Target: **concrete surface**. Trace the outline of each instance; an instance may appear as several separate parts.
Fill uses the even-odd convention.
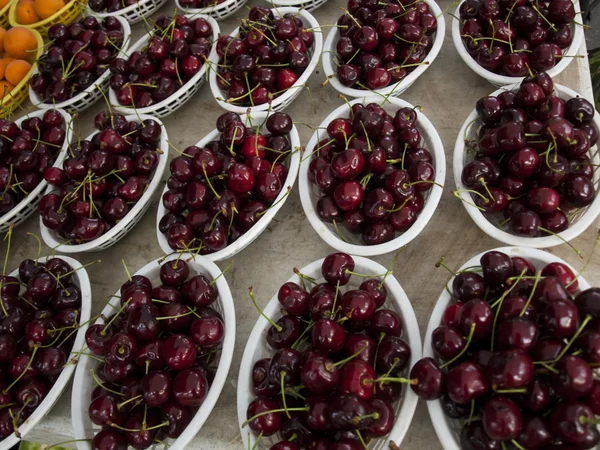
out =
[[[408,246],[395,263],[394,272],[414,306],[422,334],[433,306],[448,279],[448,273],[433,266],[442,255],[451,267],[458,267],[476,253],[503,245],[488,237],[475,226],[460,203],[450,192],[454,187],[452,176],[452,150],[459,128],[480,97],[497,89],[466,68],[454,48],[450,36],[450,16],[446,14],[447,34],[441,53],[430,69],[401,97],[416,105],[422,105],[424,113],[437,128],[445,147],[448,163],[445,193],[433,218],[423,233]],[[238,430],[236,410],[236,383],[240,361],[248,335],[257,317],[247,295],[247,287],[253,285],[259,303],[264,305],[291,274],[293,267],[301,267],[332,252],[313,230],[304,215],[295,188],[287,202],[278,214],[270,229],[235,258],[235,263],[226,275],[236,302],[238,324],[235,353],[227,382],[213,413],[189,448],[206,450],[241,448],[241,438]],[[94,311],[100,311],[107,296],[112,294],[126,278],[120,260],[125,259],[132,270],[162,255],[155,236],[156,205],[159,200],[157,195],[151,208],[134,230],[115,246],[98,254],[77,255],[80,262],[85,263],[101,258],[103,262],[89,268],[94,294]],[[215,127],[215,121],[221,111],[212,97],[207,83],[190,102],[164,121],[173,144],[181,149],[194,144]],[[313,102],[309,95],[301,95],[287,110],[295,121],[317,126],[328,113],[342,102],[332,87],[319,88],[325,76],[318,72],[310,80]],[[28,436],[28,440],[50,444],[72,439],[70,420],[70,387],[48,417]],[[436,449],[441,447],[432,428],[425,405],[422,401],[415,415],[411,429],[400,447],[404,450]],[[13,252],[9,260],[11,271],[24,257],[34,257],[38,245],[26,232],[39,233],[37,214],[15,231]],[[591,92],[586,58],[575,58],[569,68],[556,80],[591,98]],[[345,2],[341,0],[331,0],[313,14],[328,32],[327,24],[334,24]],[[105,106],[100,103],[82,115],[75,128],[76,133],[86,136],[92,129],[92,117]],[[598,223],[572,243],[584,252],[589,252],[597,231]],[[584,263],[565,245],[549,250],[580,268]],[[220,24],[222,33],[231,32],[248,12],[244,8]],[[600,285],[600,258],[595,259],[585,273],[591,284]],[[307,144],[312,130],[299,125],[302,143]],[[385,266],[390,264],[392,254],[374,258]],[[174,12],[174,2],[170,2],[161,12]],[[136,37],[140,35],[142,28],[140,24],[133,26]],[[449,0],[441,2],[442,9],[451,5]],[[587,54],[583,45],[581,55]]]

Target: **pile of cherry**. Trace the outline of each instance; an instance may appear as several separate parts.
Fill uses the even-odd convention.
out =
[[[91,10],[97,13],[111,13],[116,12],[132,5],[136,5],[141,0],[88,0],[88,5]]]
[[[226,0],[179,0],[179,4],[182,8],[187,9],[209,8],[213,8],[224,2]]]
[[[151,36],[146,47],[140,50],[133,51],[127,59],[117,58],[110,65],[111,75],[110,86],[115,92],[119,104],[128,107],[145,108],[167,99],[179,90],[195,75],[200,71],[210,53],[213,43],[213,28],[204,17],[190,19],[183,15],[168,16],[164,15],[157,18],[153,29],[149,32]]]
[[[463,426],[460,435],[461,448],[468,449],[516,447],[526,449],[561,448],[594,449],[600,440],[595,415],[600,414],[600,382],[595,379],[593,370],[600,364],[600,288],[590,288],[580,293],[577,278],[568,266],[560,262],[549,263],[539,272],[530,261],[521,257],[512,257],[497,251],[489,251],[480,258],[480,267],[466,269],[455,274],[449,291],[455,301],[444,312],[442,322],[433,332],[431,338],[435,359],[428,357],[417,362],[410,371],[411,388],[424,400],[440,399],[443,411],[450,419],[461,419]]]
[[[95,81],[105,73],[123,45],[125,37],[121,23],[114,17],[108,17],[102,20],[89,16],[68,26],[59,23],[54,25],[49,29],[48,34],[51,44],[44,55],[38,60],[37,65],[39,72],[32,77],[30,86],[34,92],[40,96],[43,102],[52,104],[66,101],[93,85]]]
[[[314,42],[314,30],[306,29],[301,19],[292,13],[287,13],[280,17],[275,17],[272,10],[264,7],[251,7],[248,18],[243,20],[237,37],[222,35],[217,42],[217,52],[219,56],[219,64],[217,68],[217,82],[227,102],[243,106],[252,106],[268,103],[291,88],[308,66],[310,61]]]
[[[481,98],[476,105],[476,110],[483,124],[477,134],[477,142],[473,144],[477,153],[474,160],[463,166],[461,179],[463,184],[470,190],[475,206],[493,219],[498,212],[500,228],[507,224],[513,234],[529,237],[562,232],[568,228],[571,221],[586,207],[594,201],[596,194],[594,183],[594,166],[590,160],[590,148],[597,143],[598,131],[592,121],[595,113],[594,106],[580,96],[566,101],[553,92],[553,80],[544,72],[530,77],[525,78],[516,92],[505,91],[498,95]]]
[[[391,84],[398,83],[417,67],[422,64],[432,47],[434,35],[437,29],[437,19],[431,12],[428,4],[421,0],[403,3],[391,1],[348,0],[348,11],[339,18],[337,24],[340,36],[336,44],[336,54],[338,61],[337,78],[344,86],[370,90],[381,89]]]
[[[37,206],[43,223],[46,227],[74,244],[95,240],[106,233],[125,217],[133,206],[140,200],[152,178],[160,157],[161,124],[151,119],[147,119],[141,122],[127,120],[122,114],[101,112],[95,116],[95,126],[98,131],[90,140],[84,140],[72,143],[62,168],[52,167],[45,170],[44,179],[57,190],[44,195]]]
[[[213,253],[226,247],[252,228],[279,196],[288,174],[286,162],[292,151],[288,135],[293,126],[292,118],[287,113],[277,112],[269,115],[264,124],[268,133],[261,132],[261,126],[257,124],[247,127],[237,113],[226,112],[217,119],[217,130],[221,133],[219,139],[207,143],[205,147],[190,146],[179,156],[173,159],[170,165],[170,176],[167,183],[168,189],[163,195],[162,202],[168,213],[159,221],[159,230],[166,235],[170,247],[175,250],[199,248],[201,254]]]
[[[66,128],[71,124],[66,124],[62,115],[57,111],[49,110],[40,117],[34,117],[26,118],[21,122],[20,126],[10,120],[0,119],[0,192],[0,216],[8,213],[41,182],[45,170],[53,165],[63,146],[66,135]]]
[[[67,363],[79,325],[82,302],[82,294],[74,279],[74,269],[61,258],[50,258],[44,263],[28,259],[22,261],[18,270],[18,277],[4,275],[0,276],[1,305],[0,314],[0,414],[0,437],[5,438],[15,432],[20,425],[28,418],[44,399]]]
[[[394,404],[402,395],[402,384],[396,382],[406,371],[411,354],[410,347],[402,338],[402,318],[393,310],[384,308],[387,297],[382,274],[362,275],[365,279],[357,289],[347,286],[354,271],[355,264],[351,256],[343,253],[332,253],[322,262],[322,274],[325,281],[317,283],[299,273],[303,286],[290,282],[283,284],[277,295],[284,314],[276,321],[272,321],[265,340],[272,349],[270,357],[256,361],[252,370],[252,387],[255,398],[247,408],[247,424],[254,434],[265,437],[279,433],[280,442],[272,446],[272,450],[322,449],[355,450],[364,449],[361,443],[388,435],[395,421]],[[305,278],[312,284],[305,288]]]
[[[432,188],[435,174],[431,153],[421,146],[422,138],[417,126],[417,114],[415,110],[407,107],[401,108],[392,116],[376,103],[365,105],[357,103],[352,105],[350,116],[333,119],[327,126],[328,137],[319,142],[309,166],[308,179],[317,186],[322,195],[317,202],[316,210],[322,221],[333,223],[339,233],[338,225],[343,225],[350,233],[361,236],[363,242],[368,245],[380,244],[394,239],[396,232],[405,232],[415,223],[424,206],[424,194]]]
[[[528,70],[545,71],[554,67],[562,56],[562,50],[570,46],[573,39],[573,28],[576,15],[573,2],[569,0],[553,0],[540,2],[527,0],[466,0],[460,5],[461,35],[466,49],[476,62],[486,70],[507,76],[520,77],[528,74]]]
[[[128,444],[138,450],[147,448],[165,437],[176,438],[183,432],[206,397],[214,376],[214,368],[218,363],[225,330],[221,316],[213,307],[219,293],[212,280],[201,274],[195,275],[191,273],[189,264],[181,258],[162,263],[160,269],[160,284],[153,287],[151,280],[141,275],[134,275],[120,287],[120,310],[105,323],[92,325],[86,332],[86,344],[94,354],[104,359],[94,370],[92,375],[97,386],[92,393],[89,408],[89,418],[96,425],[104,428],[93,437],[92,449],[125,448]]]

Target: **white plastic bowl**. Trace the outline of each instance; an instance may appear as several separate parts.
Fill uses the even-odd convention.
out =
[[[462,40],[459,20],[460,14],[460,3],[455,12],[452,22],[452,39],[455,47],[458,53],[467,66],[477,74],[492,84],[498,87],[513,84],[520,81],[525,77],[513,77],[497,74],[486,69],[479,65],[473,57],[468,52]],[[563,50],[563,54],[567,56],[562,58],[555,66],[546,72],[553,78],[562,72],[571,62],[575,58],[571,57],[578,54],[584,35],[583,29],[581,25],[573,24],[574,30],[572,43],[567,49]],[[576,18],[581,18],[579,1],[574,1],[574,5],[576,13]]]
[[[289,157],[287,165],[288,169],[288,174],[281,191],[271,207],[267,211],[251,229],[225,248],[219,251],[203,256],[211,261],[219,261],[233,257],[259,237],[268,226],[275,215],[287,200],[287,190],[292,188],[295,182],[300,162],[301,155],[300,148],[301,144],[296,126],[294,125],[289,135],[290,144],[293,153]],[[159,244],[162,250],[167,254],[175,252],[169,245],[166,236],[160,231],[159,226],[160,221],[168,212],[162,202],[162,197],[168,190],[168,186],[165,186],[159,203],[157,212],[156,231]],[[211,141],[216,140],[221,133],[215,129],[195,145],[202,148]],[[267,114],[263,113],[255,113],[251,115],[253,125],[262,123]],[[240,116],[246,125],[250,125],[247,114]]]
[[[29,99],[32,104],[42,109],[51,109],[58,108],[66,110],[72,113],[80,113],[86,110],[102,97],[102,93],[106,94],[109,86],[110,73],[110,69],[106,68],[105,72],[91,85],[86,89],[75,96],[63,102],[54,104],[52,103],[44,103],[43,99],[29,86]],[[124,37],[123,45],[120,51],[116,56],[117,57],[124,55],[129,45],[131,38],[131,29],[129,24],[123,17],[115,16],[122,26]],[[35,65],[33,75],[38,74],[39,70],[38,65]]]
[[[149,114],[158,118],[163,118],[173,113],[186,103],[199,89],[204,83],[207,77],[206,73],[209,62],[205,62],[202,66],[200,70],[173,94],[164,100],[145,108],[136,108],[124,106],[119,104],[116,93],[113,89],[109,89],[109,97],[111,105],[118,111],[126,115],[141,114]],[[219,25],[212,17],[200,14],[190,15],[184,15],[191,20],[199,18],[203,18],[209,22],[212,28],[213,34],[213,45],[210,53],[208,57],[209,61],[217,61],[216,44],[220,31]],[[125,56],[126,59],[135,51],[144,49],[153,35],[147,33],[130,47]]]
[[[75,340],[70,355],[67,359],[67,363],[60,374],[45,398],[27,419],[18,429],[20,437],[16,437],[15,432],[8,437],[0,441],[0,450],[8,450],[12,447],[19,444],[21,439],[26,439],[29,432],[34,429],[37,425],[50,411],[59,399],[70,380],[78,363],[77,359],[71,360],[82,350],[85,343],[85,334],[88,327],[91,313],[91,306],[92,298],[90,281],[86,269],[76,260],[72,258],[64,256],[57,256],[68,263],[75,271],[72,277],[73,283],[79,287],[81,292],[82,304],[80,311],[80,318],[79,323],[82,324],[75,335]],[[9,274],[18,278],[18,269]],[[42,257],[38,261],[44,263],[50,258]]]
[[[5,233],[11,225],[17,226],[26,220],[30,215],[34,213],[47,185],[46,181],[42,178],[39,184],[9,212],[0,217],[0,233]],[[67,150],[71,142],[73,134],[72,116],[64,110],[57,110],[62,116],[65,123],[65,139],[62,147],[57,155],[54,167],[62,167],[62,163],[67,155]],[[47,110],[36,110],[15,121],[18,126],[26,119],[43,116]]]
[[[222,20],[228,17],[234,13],[244,5],[246,4],[247,0],[227,0],[214,6],[203,8],[186,8],[181,6],[179,0],[175,0],[176,7],[188,14],[204,14],[209,15],[218,20]]]
[[[221,271],[214,263],[199,255],[183,254],[181,257],[187,260],[190,267],[190,276],[202,274],[211,279],[216,279],[215,285],[219,294],[218,298],[211,306],[222,315],[225,327],[224,337],[218,367],[206,398],[182,434],[176,439],[167,439],[170,450],[183,450],[197,434],[212,411],[226,382],[233,355],[236,328],[235,311],[232,295],[225,277],[221,276]],[[90,370],[97,367],[100,362],[83,354],[74,377],[71,406],[72,422],[75,439],[90,439],[101,429],[90,421],[88,411],[91,393],[96,386],[90,374]],[[135,275],[144,275],[154,282],[159,280],[160,265],[164,262],[179,258],[180,255],[173,255],[154,260],[137,271]],[[120,298],[113,297],[103,310],[100,317],[94,324],[105,324],[105,318],[111,317],[120,307]],[[91,450],[91,441],[77,442],[77,450]],[[151,449],[163,448],[163,446],[156,444]],[[119,296],[118,289],[114,296]]]
[[[417,119],[417,127],[421,133],[424,141],[422,145],[430,151],[436,173],[435,178],[436,183],[425,195],[425,204],[415,223],[405,232],[388,242],[376,245],[366,245],[360,241],[360,237],[344,232],[343,227],[338,227],[346,240],[342,240],[338,235],[333,225],[323,222],[317,214],[316,205],[321,194],[317,186],[311,183],[308,177],[309,167],[312,157],[304,159],[300,164],[299,181],[300,197],[304,211],[314,229],[327,244],[339,251],[354,255],[367,256],[373,256],[385,254],[396,250],[407,244],[419,235],[433,215],[442,195],[443,188],[437,185],[444,185],[446,174],[446,160],[442,142],[433,124],[416,107]],[[311,155],[320,140],[327,136],[326,130],[319,134],[319,130],[325,130],[327,126],[332,120],[342,117],[349,117],[349,106],[345,104],[336,109],[325,118],[311,138],[305,150],[305,155]],[[413,108],[412,104],[400,99],[390,97],[382,107],[393,116],[398,109],[404,107]],[[381,97],[373,95],[352,101],[350,105],[358,103],[366,104],[373,103],[381,103]]]
[[[161,135],[159,161],[151,180],[143,195],[140,199],[130,210],[127,215],[105,234],[94,240],[80,244],[73,245],[65,243],[64,239],[44,225],[40,216],[40,223],[41,235],[46,245],[62,253],[73,253],[92,252],[104,250],[115,244],[122,238],[136,225],[146,212],[150,205],[153,194],[158,188],[167,163],[169,149],[167,131],[163,123],[158,119],[152,116],[139,114],[139,115],[126,116],[127,121],[135,121],[140,123],[145,120],[150,119],[154,120],[160,124],[161,128]],[[48,186],[44,194],[51,193],[56,189],[52,186]],[[89,140],[99,131],[95,131],[85,139]],[[61,168],[63,160],[60,165]]]
[[[398,97],[410,87],[433,63],[440,51],[444,40],[445,32],[445,20],[444,15],[437,3],[433,0],[423,0],[429,5],[431,13],[437,18],[437,30],[433,38],[433,46],[423,61],[429,64],[423,64],[418,66],[399,82],[390,85],[384,88],[371,91],[344,86],[338,79],[336,75],[337,71],[337,64],[335,60],[336,54],[336,45],[340,35],[337,27],[333,27],[330,31],[325,41],[322,62],[323,69],[332,87],[346,97],[359,98],[367,95],[380,94],[382,98],[388,95]]]
[[[307,52],[310,57],[310,61],[305,70],[292,87],[276,98],[272,100],[271,104],[267,103],[255,106],[240,106],[225,102],[227,95],[224,91],[220,89],[217,83],[217,75],[215,70],[210,71],[209,78],[211,91],[219,106],[229,111],[233,111],[239,114],[244,114],[250,110],[253,113],[270,110],[275,111],[281,111],[292,103],[294,99],[298,97],[304,88],[304,86],[318,65],[319,57],[323,49],[323,42],[322,33],[318,22],[313,15],[306,11],[291,7],[276,8],[271,10],[276,17],[281,17],[287,13],[294,14],[302,20],[306,28],[312,29],[314,36],[314,43],[312,48]],[[239,36],[240,28],[238,27],[230,34],[235,37]],[[218,60],[211,60],[218,63]]]
[[[122,17],[131,24],[137,23],[145,19],[150,17],[169,0],[139,0],[138,3],[128,6],[118,11],[109,13],[99,13],[92,10],[89,6],[87,7],[88,13],[102,18],[111,16],[118,17]]]
[[[460,439],[461,421],[451,419],[445,415],[439,400],[426,402],[435,431],[444,450],[461,450]],[[548,263],[559,262],[566,264],[577,275],[577,270],[558,257],[544,251],[529,248],[509,247],[502,247],[489,250],[502,252],[512,257],[521,257],[530,260],[537,270],[542,270]],[[453,302],[448,290],[444,289],[439,297],[431,314],[424,340],[423,357],[430,357],[435,358],[431,344],[431,334],[441,323],[443,314],[448,305]],[[480,265],[480,258],[486,251],[475,256],[465,263],[459,270]],[[578,281],[580,290],[585,290],[591,287],[583,277],[579,277]],[[452,278],[447,285],[451,286]]]
[[[464,123],[460,130],[455,144],[453,161],[454,173],[454,181],[465,209],[479,228],[491,237],[506,244],[524,247],[547,248],[563,244],[564,240],[569,241],[577,237],[593,224],[600,213],[600,170],[595,170],[593,182],[596,190],[596,197],[591,205],[585,208],[583,213],[573,222],[569,224],[569,228],[556,236],[530,237],[517,236],[501,229],[497,228],[495,224],[491,223],[479,209],[467,203],[473,203],[472,195],[463,190],[467,189],[462,182],[461,174],[464,165],[472,159],[470,155],[466,150],[464,137],[470,140],[476,137],[477,129],[481,122],[476,121],[478,114],[474,109]],[[558,96],[566,100],[580,96],[575,91],[554,83],[554,88]],[[590,149],[589,155],[594,164],[600,164],[600,156],[597,145]],[[506,90],[517,90],[519,85],[512,85],[499,89],[489,95],[495,96]],[[593,121],[596,128],[600,131],[600,114],[596,110]]]
[[[242,424],[246,421],[247,408],[254,398],[252,391],[252,371],[254,363],[258,360],[272,355],[274,351],[266,344],[266,337],[270,324],[263,316],[259,316],[247,341],[241,363],[238,380],[237,397],[238,421],[245,449],[252,446],[256,443],[256,437],[247,426],[242,429]],[[384,284],[389,295],[384,306],[397,312],[402,320],[403,338],[411,348],[411,356],[406,370],[421,358],[421,339],[417,321],[410,301],[401,286],[393,275],[388,275],[385,279]],[[418,397],[408,386],[404,386],[401,399],[395,405],[396,421],[389,435],[377,440],[368,447],[372,450],[387,450],[392,440],[399,448],[411,422],[418,402]],[[358,256],[353,256],[355,263],[355,271],[359,273],[378,275],[383,274],[388,270],[380,264],[369,259]],[[302,268],[299,272],[314,278],[319,282],[324,281],[321,272],[323,259],[319,259]],[[264,314],[275,321],[281,316],[281,307],[276,293],[263,310]],[[262,438],[257,449],[265,449],[276,442],[269,438]],[[352,277],[348,285],[355,288],[364,280]],[[300,283],[299,275],[295,275],[286,281]]]
[[[327,0],[273,0],[271,3],[276,7],[292,7],[302,9],[308,11],[313,11],[319,7],[326,3]]]

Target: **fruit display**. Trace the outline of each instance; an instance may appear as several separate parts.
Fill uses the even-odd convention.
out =
[[[94,437],[89,431],[91,427],[86,425],[85,433],[92,439],[91,448],[95,450],[111,448],[126,449],[128,445],[136,449],[145,449],[169,439],[177,439],[186,429],[207,397],[213,384],[223,387],[224,381],[214,379],[216,370],[220,365],[222,347],[226,334],[233,332],[225,328],[226,319],[221,315],[222,292],[217,288],[216,280],[198,269],[192,255],[188,254],[159,262],[160,268],[155,280],[140,274],[129,277],[104,311],[105,317],[87,329],[86,343],[94,358],[88,359],[85,373],[91,397],[83,401],[87,415],[97,432]],[[139,272],[145,273],[147,267],[158,268],[154,261]],[[197,430],[186,438],[191,439]]]
[[[408,314],[402,315],[403,307],[397,300],[403,293],[396,281],[393,292],[385,285],[390,273],[357,274],[356,270],[363,262],[341,252],[334,253],[302,270],[294,269],[297,276],[281,286],[276,296],[267,307],[272,314],[259,311],[269,323],[257,330],[258,322],[251,336],[259,335],[267,342],[247,345],[239,380],[249,378],[251,395],[238,391],[238,402],[243,399],[242,407],[248,404],[245,416],[239,416],[242,435],[251,432],[250,443],[259,449],[361,449],[377,439],[387,437],[397,420],[410,421],[415,407],[397,410],[398,402],[407,395],[401,382],[407,374],[413,351],[420,352],[419,332],[407,322],[415,317],[407,298]],[[255,295],[250,288],[250,295],[256,307]]]
[[[166,238],[171,249],[178,251],[196,249],[202,254],[208,254],[222,250],[252,229],[269,209],[281,204],[294,181],[298,164],[291,166],[292,155],[297,152],[298,138],[292,119],[288,114],[279,112],[252,118],[245,116],[243,120],[236,112],[226,112],[217,119],[217,133],[211,141],[199,146],[190,146],[171,161],[169,179],[161,200],[166,214],[158,217],[158,229]]]
[[[247,19],[243,19],[240,28],[231,35],[222,35],[217,43],[218,64],[216,68],[216,84],[220,92],[213,92],[214,96],[226,103],[236,106],[255,106],[268,104],[289,91],[296,96],[304,86],[299,84],[299,79],[307,70],[312,71],[311,61],[319,56],[320,49],[315,48],[315,34],[322,31],[311,28],[309,17],[316,25],[316,21],[309,13],[293,8],[286,8],[294,12],[279,13],[276,9],[261,7],[251,7]]]
[[[0,60],[0,104],[4,104],[14,100],[15,94],[14,90],[31,72],[33,63],[35,62],[38,50],[38,41],[34,33],[29,29],[22,27],[16,27],[6,30],[0,27],[0,53],[2,57]]]
[[[127,59],[117,58],[110,64],[111,75],[110,79],[111,95],[119,105],[129,108],[147,108],[165,100],[186,87],[189,82],[205,68],[206,61],[211,51],[217,32],[206,17],[188,16],[178,14],[174,16],[163,15],[157,18],[151,31],[129,50]]]
[[[391,241],[412,227],[423,211],[433,188],[440,181],[436,167],[445,165],[444,161],[435,160],[427,146],[434,141],[425,142],[422,128],[425,118],[417,112],[418,108],[395,99],[388,99],[391,104],[387,110],[375,101],[381,101],[376,97],[370,97],[363,102],[359,100],[352,102],[349,108],[342,106],[331,115],[337,117],[321,126],[325,130],[315,133],[319,143],[307,150],[313,155],[303,163],[308,165],[308,176],[309,189],[319,198],[314,209],[321,221],[331,225],[337,236],[346,242],[357,242],[363,245],[377,245]],[[434,158],[439,158],[439,151]]]
[[[63,9],[67,5],[68,1],[62,0],[18,0],[15,11],[15,18],[17,23],[21,25],[33,25],[53,16]]]
[[[564,262],[542,251],[506,248],[484,252],[465,264],[454,276],[441,297],[430,322],[423,358],[413,366],[408,378],[415,393],[432,404],[440,413],[437,426],[451,428],[462,449],[503,447],[534,449],[568,448],[587,449],[595,448],[600,441],[596,415],[600,414],[599,399],[600,385],[593,375],[598,363],[598,312],[600,289],[591,287]]]
[[[63,241],[67,240],[71,244],[78,244],[96,240],[119,225],[140,201],[147,202],[150,198],[141,199],[156,176],[159,180],[166,162],[168,150],[161,141],[166,140],[166,132],[161,122],[148,116],[125,116],[121,114],[100,112],[96,115],[94,123],[97,131],[86,140],[75,141],[70,145],[67,157],[61,167],[53,167],[45,170],[44,178],[54,189],[43,196],[38,206],[42,224]]]
[[[573,40],[576,15],[574,3],[569,0],[551,0],[540,3],[528,0],[466,0],[461,3],[459,10],[461,23],[460,32],[464,46],[475,62],[488,71],[511,77],[522,77],[528,75],[529,71],[543,72],[552,69],[561,60],[564,51],[570,47]]]
[[[595,110],[593,105],[582,97],[564,98],[560,87],[555,89],[551,78],[544,72],[526,78],[512,91],[503,91],[498,94],[481,98],[476,105],[478,119],[466,134],[477,137],[466,142],[467,149],[475,155],[473,160],[465,160],[457,187],[461,198],[482,212],[492,224],[516,236],[533,237],[556,234],[567,230],[596,198],[597,188],[595,163],[591,160],[599,133],[594,122]]]
[[[88,6],[93,12],[98,13],[114,13],[133,5],[137,5],[141,0],[88,0]]]
[[[0,217],[9,213],[43,181],[43,176],[46,170],[54,165],[58,158],[63,159],[69,131],[71,124],[66,122],[65,118],[71,117],[59,109],[35,112],[15,122],[0,118],[0,188],[2,192],[0,196]]]
[[[42,103],[55,104],[64,102],[76,96],[97,83],[100,78],[107,74],[110,65],[123,48],[125,41],[129,39],[125,34],[124,26],[116,17],[108,17],[104,19],[98,19],[92,16],[88,16],[67,26],[61,23],[54,24],[49,28],[48,37],[51,41],[44,54],[37,62],[38,73],[33,75],[30,82],[30,87]]]
[[[13,435],[13,446],[21,438],[21,434],[31,430],[50,409],[68,382],[75,368],[90,314],[90,285],[84,268],[75,260],[61,256],[21,260],[17,270],[10,274],[0,276],[1,296],[0,327],[0,361],[2,410],[0,408],[0,440]]]
[[[331,50],[334,55],[334,75],[343,86],[361,90],[378,90],[400,82],[411,72],[420,66],[429,64],[426,59],[434,44],[439,20],[431,10],[427,2],[419,0],[405,4],[391,1],[375,2],[360,0],[349,0],[345,12],[337,21],[337,38],[332,44]]]

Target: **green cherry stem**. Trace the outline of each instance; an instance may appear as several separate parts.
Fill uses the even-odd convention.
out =
[[[465,354],[472,340],[476,328],[476,324],[474,321],[471,325],[468,336],[467,337],[465,345],[461,351],[453,358],[440,366],[440,370],[450,365],[456,361]]]

